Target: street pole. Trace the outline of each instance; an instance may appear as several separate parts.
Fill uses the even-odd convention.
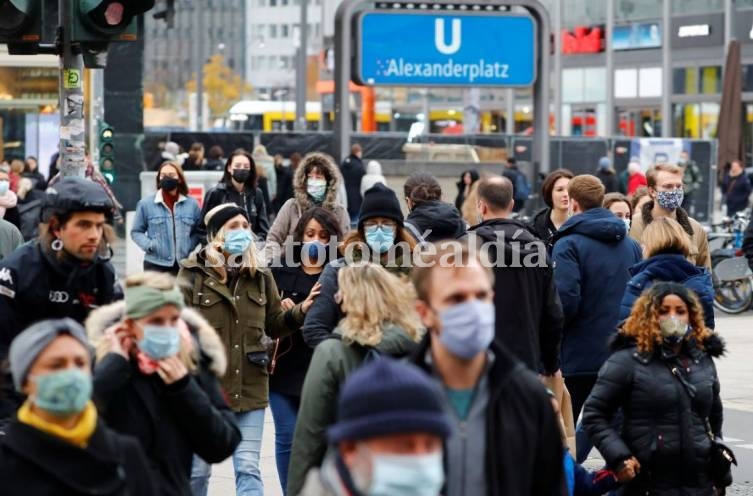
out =
[[[73,1],[59,0],[59,16],[61,39],[60,73],[59,82],[60,140],[59,144],[60,160],[60,172],[62,176],[77,176],[84,177],[86,168],[85,155],[85,133],[83,82],[83,59],[79,48],[72,46],[70,26],[71,26],[71,12]]]
[[[297,63],[296,84],[296,122],[295,129],[298,131],[306,131],[306,108],[307,70],[307,43],[308,33],[307,6],[308,2],[301,1],[299,40]]]
[[[197,66],[196,70],[197,75],[196,92],[196,114],[197,118],[196,131],[203,132],[203,78],[204,56],[204,25],[199,6],[200,1],[194,1],[194,7],[195,21],[197,28],[196,53],[197,51],[196,62]]]
[[[671,99],[673,78],[672,75],[672,65],[670,57],[670,46],[672,37],[671,26],[671,0],[663,0],[662,21],[662,72],[663,76],[662,83],[663,88],[662,93],[662,128],[661,137],[667,138],[672,136],[672,125],[673,121],[671,111]]]
[[[614,29],[614,0],[607,0],[607,14],[605,39],[606,75],[606,111],[605,115],[606,125],[605,129],[607,138],[613,136],[615,127],[614,104],[614,63],[613,40],[612,34]]]

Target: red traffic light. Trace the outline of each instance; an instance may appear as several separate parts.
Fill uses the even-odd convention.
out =
[[[32,20],[31,12],[32,8],[32,3],[27,0],[0,0],[0,35],[11,36],[16,35],[24,30],[28,27]]]

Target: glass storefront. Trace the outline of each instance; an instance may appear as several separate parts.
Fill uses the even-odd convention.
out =
[[[680,15],[703,14],[715,12],[720,12],[724,11],[724,0],[672,0],[671,7],[671,11],[673,15]],[[735,0],[738,5],[742,4],[742,0]],[[662,1],[655,1],[656,4],[661,5]]]
[[[703,102],[699,103],[679,103],[673,105],[673,136],[687,138],[716,139],[719,109],[720,105],[716,102]]]
[[[631,137],[656,137],[661,136],[662,128],[662,116],[659,108],[616,108],[616,115],[617,122],[616,131],[617,135]]]

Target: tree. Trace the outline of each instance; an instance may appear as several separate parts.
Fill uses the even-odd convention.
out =
[[[251,92],[252,86],[225,64],[224,55],[216,54],[211,56],[208,62],[203,68],[203,86],[204,92],[208,97],[208,105],[211,119],[223,117],[234,103],[240,100],[242,96]],[[196,82],[195,77],[186,83],[186,91],[191,92],[196,92]]]

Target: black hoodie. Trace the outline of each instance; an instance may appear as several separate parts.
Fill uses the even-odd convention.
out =
[[[535,372],[555,373],[560,367],[560,345],[564,320],[561,304],[554,282],[553,268],[543,242],[534,236],[527,225],[516,220],[500,219],[491,219],[471,228],[468,241],[474,232],[479,238],[477,247],[489,242],[496,243],[489,248],[490,262],[497,264],[494,270],[495,277],[496,339]]]
[[[419,236],[423,236],[426,231],[431,230],[430,234],[423,238],[423,241],[432,242],[450,238],[455,239],[466,233],[466,224],[459,211],[451,204],[436,200],[417,203],[406,218],[406,223],[416,228]]]

